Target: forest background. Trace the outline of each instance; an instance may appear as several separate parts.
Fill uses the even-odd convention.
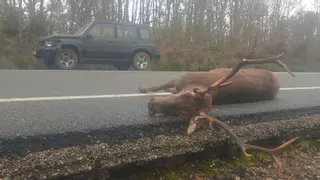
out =
[[[157,48],[161,55],[161,60],[151,66],[155,70],[175,70],[192,71],[207,70],[219,67],[232,67],[241,57],[252,58],[266,57],[284,52],[284,62],[294,71],[320,71],[320,0],[1,0],[0,9],[0,69],[39,69],[43,68],[32,55],[40,38],[49,35],[75,33],[80,27],[93,20],[112,20],[145,24],[150,24],[156,36]],[[113,69],[106,65],[85,65],[80,68],[89,69]],[[275,70],[283,70],[273,65],[263,65],[264,68]]]

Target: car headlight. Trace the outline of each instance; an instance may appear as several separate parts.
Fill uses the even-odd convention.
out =
[[[44,46],[48,47],[52,47],[53,46],[53,42],[51,41],[45,41],[44,44]]]
[[[52,47],[57,45],[60,41],[61,40],[46,40],[45,42],[44,40],[43,46],[48,47]]]

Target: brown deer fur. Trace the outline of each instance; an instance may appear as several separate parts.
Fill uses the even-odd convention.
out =
[[[242,69],[235,75],[230,79],[231,83],[223,88],[217,92],[212,101],[214,105],[228,104],[239,103],[248,103],[256,101],[273,100],[276,96],[279,90],[280,86],[278,79],[275,73],[262,69],[258,69],[248,68],[246,69]],[[232,70],[228,68],[220,68],[205,72],[194,72],[188,73],[184,75],[178,79],[170,81],[162,85],[149,88],[140,88],[140,92],[144,92],[151,91],[155,92],[157,91],[164,90],[176,94],[185,90],[191,90],[191,91],[195,88],[205,88],[209,86],[221,78],[226,74]],[[154,100],[160,99],[163,97],[159,97]]]

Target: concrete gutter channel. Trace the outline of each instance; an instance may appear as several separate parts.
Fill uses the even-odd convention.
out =
[[[239,149],[235,148],[234,144],[224,132],[217,129],[212,130],[208,129],[204,129],[191,136],[187,136],[186,132],[188,121],[175,118],[167,118],[163,121],[155,122],[142,126],[126,127],[115,127],[111,129],[103,129],[87,132],[71,132],[67,134],[58,134],[33,137],[23,137],[0,140],[0,177],[9,177],[9,179],[58,179],[64,178],[87,179],[92,178],[105,179],[109,176],[117,175],[119,171],[122,176],[124,171],[148,167],[163,166],[167,166],[169,161],[177,163],[175,157],[191,157],[195,154],[206,154],[207,152],[218,157],[234,152],[239,153]],[[299,135],[300,139],[320,138],[320,106],[255,113],[220,116],[214,116],[231,125],[236,134],[244,141],[258,144],[263,142],[273,147],[280,144],[284,140],[288,140]]]

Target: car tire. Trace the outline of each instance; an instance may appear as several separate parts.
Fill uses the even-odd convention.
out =
[[[144,70],[148,70],[150,66],[151,62],[151,58],[147,53],[143,52],[139,52],[135,54],[133,58],[133,65],[134,69],[144,71]]]
[[[52,64],[55,69],[67,70],[71,70],[75,68],[78,64],[79,60],[78,56],[72,49],[66,48],[61,48],[63,49],[59,49],[56,54]]]

